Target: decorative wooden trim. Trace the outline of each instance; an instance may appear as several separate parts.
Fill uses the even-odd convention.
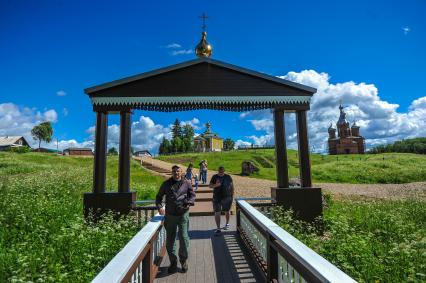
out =
[[[270,104],[309,104],[312,96],[282,96],[191,96],[187,97],[183,96],[177,97],[121,97],[117,96],[111,97],[91,97],[92,105],[106,105],[151,106],[149,105],[156,106],[190,105],[203,104],[228,104],[232,105],[257,104],[265,103]]]

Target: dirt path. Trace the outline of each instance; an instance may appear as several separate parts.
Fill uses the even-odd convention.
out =
[[[353,198],[362,197],[382,199],[402,199],[413,198],[426,200],[426,182],[414,182],[416,183],[398,184],[349,184],[327,183],[316,183],[313,185],[322,188],[324,192],[330,193],[336,197],[343,198]],[[276,186],[276,181],[245,177],[231,174],[234,182],[236,197],[270,197],[270,188]],[[143,161],[154,166],[162,169],[171,171],[172,164],[164,161],[144,157]],[[209,178],[217,172],[209,169],[208,174]],[[156,173],[164,176],[168,176],[166,174]],[[180,165],[185,169],[186,165]],[[194,171],[198,174],[198,168]]]

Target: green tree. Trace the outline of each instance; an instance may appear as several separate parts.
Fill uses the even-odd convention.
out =
[[[396,152],[409,153],[426,154],[426,138],[422,137],[424,138],[405,139],[407,140],[396,141],[395,143],[391,144],[384,145],[380,145],[370,149],[368,153],[379,153]]]
[[[177,138],[182,138],[182,129],[181,124],[179,120],[180,119],[176,119],[172,127],[172,138],[173,140]]]
[[[182,128],[182,132],[183,138],[186,138],[192,141],[194,136],[194,128],[189,124],[185,124]]]
[[[41,141],[46,141],[44,142],[49,143],[52,139],[53,133],[53,129],[51,123],[52,122],[45,122],[33,127],[33,129],[31,131],[32,137],[33,135],[34,140],[38,140],[39,144],[38,148],[40,149]]]
[[[170,153],[171,149],[171,145],[169,140],[164,137],[163,138],[163,139],[161,143],[160,144],[159,150],[159,154],[165,154]]]
[[[194,147],[193,144],[193,139],[190,139],[186,137],[184,137],[182,144],[184,145],[182,146],[183,152],[192,152]]]
[[[182,152],[183,144],[182,139],[179,137],[172,139],[171,144],[171,152]]]
[[[182,149],[183,152],[189,152],[193,151],[193,146],[194,128],[189,124],[185,124],[182,128],[182,133],[183,137],[182,142],[183,142]]]
[[[224,140],[223,144],[224,150],[233,150],[235,145],[235,143],[232,139],[228,138]]]
[[[115,147],[111,147],[110,149],[109,147],[108,154],[109,155],[118,155],[117,149]]]

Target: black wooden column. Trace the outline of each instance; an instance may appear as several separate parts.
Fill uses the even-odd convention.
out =
[[[97,116],[95,138],[95,155],[94,160],[93,183],[93,193],[101,193],[105,192],[106,172],[106,164],[107,142],[107,134],[108,114],[104,112],[97,112]]]
[[[120,139],[119,162],[119,177],[118,184],[119,192],[129,192],[130,182],[130,169],[131,135],[131,127],[130,123],[131,114],[130,110],[120,111]]]
[[[285,131],[284,112],[283,110],[274,109],[274,123],[275,145],[276,164],[277,186],[279,188],[288,188],[289,186],[288,170],[288,166],[286,146]]]
[[[302,188],[305,187],[312,187],[311,174],[310,162],[309,151],[309,146],[307,128],[306,110],[296,111],[296,117],[298,136],[298,141],[300,172],[301,184]]]

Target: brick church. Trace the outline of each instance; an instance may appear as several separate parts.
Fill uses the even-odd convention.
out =
[[[340,112],[340,116],[338,121],[336,125],[337,131],[338,136],[336,138],[336,130],[331,124],[328,130],[329,136],[328,143],[329,155],[344,154],[365,154],[365,139],[360,134],[360,127],[354,122],[351,127],[349,123],[346,119],[346,114],[343,110],[342,104],[339,106]]]

